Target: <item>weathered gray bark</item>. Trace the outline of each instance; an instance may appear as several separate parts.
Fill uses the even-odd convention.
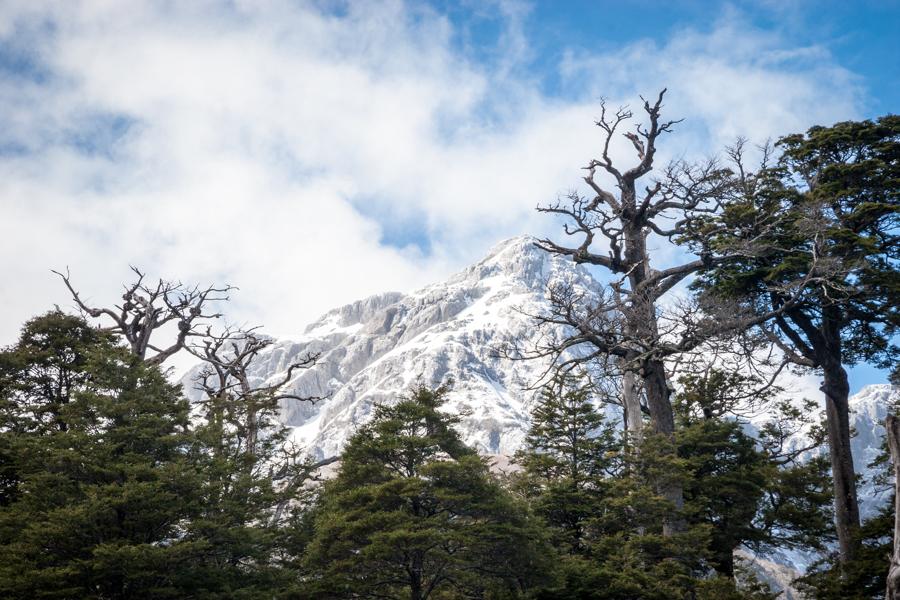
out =
[[[628,218],[623,229],[625,263],[632,266],[627,275],[630,290],[629,303],[623,312],[625,328],[644,348],[655,348],[660,340],[658,328],[655,300],[659,292],[648,280],[651,271],[649,254],[646,244],[646,231],[641,225],[643,220],[631,212],[637,212],[634,181],[622,189],[623,212]],[[671,436],[674,432],[674,416],[670,400],[664,362],[658,356],[652,355],[640,359],[639,373],[643,381],[653,431]]]
[[[629,369],[624,369],[622,375],[622,400],[624,409],[625,421],[625,428],[628,433],[629,440],[638,447],[642,438],[643,424],[643,416],[635,373]],[[624,363],[624,360],[619,363]]]
[[[845,564],[853,559],[856,553],[860,521],[854,468],[850,443],[849,406],[849,386],[846,372],[840,364],[825,367],[822,389],[825,395],[827,433],[832,470],[835,510],[835,521],[841,562]]]
[[[635,366],[628,356],[618,356],[616,361],[621,374],[621,399],[624,410],[624,426],[629,443],[635,448],[639,447],[642,441],[644,425],[640,388],[637,375],[635,371]],[[620,294],[616,294],[616,301],[618,305],[622,306],[622,299]]]
[[[894,502],[895,518],[894,522],[893,547],[887,578],[886,593],[885,600],[900,600],[900,419],[893,415],[887,415],[885,426],[895,479],[894,488],[895,493]]]

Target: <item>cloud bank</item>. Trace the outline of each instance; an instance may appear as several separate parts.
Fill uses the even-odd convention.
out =
[[[38,2],[31,0],[0,5],[0,253],[0,343],[12,342],[22,321],[54,304],[72,305],[48,269],[70,267],[75,282],[96,301],[113,301],[132,263],[155,275],[201,283],[228,282],[241,288],[227,312],[234,321],[263,325],[271,333],[291,335],[328,308],[380,291],[409,289],[439,279],[482,254],[492,243],[514,234],[556,232],[556,225],[532,210],[577,184],[581,167],[595,152],[599,138],[592,124],[602,95],[615,105],[669,87],[668,115],[687,118],[678,133],[666,140],[667,156],[704,154],[742,134],[758,141],[820,123],[857,117],[862,98],[859,82],[820,47],[794,47],[777,32],[752,29],[736,14],[726,13],[708,30],[675,30],[665,42],[640,40],[603,55],[571,49],[551,74],[529,70],[533,54],[522,26],[528,6],[501,1],[487,10],[504,25],[496,40],[471,40],[449,16],[419,3],[371,2]],[[488,44],[495,57],[479,62],[467,44]],[[551,75],[560,81],[559,91],[548,95],[539,81]]]

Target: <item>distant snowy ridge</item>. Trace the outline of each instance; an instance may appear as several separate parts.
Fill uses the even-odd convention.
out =
[[[519,447],[528,428],[535,391],[531,389],[550,365],[542,360],[517,361],[499,356],[498,350],[513,341],[528,347],[539,335],[529,315],[540,313],[547,305],[547,284],[564,280],[591,296],[602,289],[585,268],[535,247],[534,238],[522,236],[497,244],[484,259],[441,282],[407,294],[393,292],[380,294],[334,309],[307,327],[301,339],[279,341],[261,354],[251,373],[258,383],[277,379],[292,362],[308,353],[321,353],[316,367],[298,373],[285,390],[291,394],[329,397],[315,404],[289,401],[283,405],[284,423],[293,428],[293,438],[319,459],[337,455],[358,426],[368,419],[375,403],[396,400],[418,382],[434,386],[450,378],[455,381],[446,410],[464,415],[460,428],[465,441],[485,454],[509,454]]]
[[[886,433],[884,426],[889,407],[900,398],[900,390],[889,384],[876,384],[867,386],[851,397],[849,401],[851,416],[851,429],[855,434],[851,439],[854,466],[856,473],[863,476],[858,492],[860,503],[860,511],[863,518],[869,517],[889,499],[889,493],[879,493],[872,481],[873,474],[868,465],[878,457],[881,452]]]
[[[459,428],[466,442],[486,454],[511,454],[519,447],[530,424],[530,413],[536,394],[532,388],[550,366],[543,360],[516,361],[499,356],[497,350],[514,341],[527,348],[537,340],[538,333],[530,316],[547,310],[547,285],[562,280],[575,286],[589,298],[598,296],[602,288],[585,267],[537,248],[531,236],[521,236],[498,243],[485,258],[445,280],[407,294],[392,292],[378,294],[329,311],[307,327],[300,339],[278,341],[262,353],[251,369],[256,384],[279,379],[290,364],[308,353],[321,354],[314,368],[297,372],[285,391],[300,396],[329,396],[315,404],[287,400],[283,406],[283,423],[293,428],[293,437],[319,459],[338,455],[347,439],[370,417],[374,403],[396,400],[418,382],[434,386],[452,377],[454,383],[447,409],[464,416]],[[868,464],[879,454],[884,433],[883,424],[892,391],[891,385],[870,385],[851,398],[852,425],[857,435],[851,440],[857,472],[868,476]],[[879,501],[868,477],[860,491],[864,513],[869,513]],[[197,368],[182,378],[190,395],[195,393],[189,383]],[[803,433],[791,444],[805,447]],[[764,414],[753,420],[757,425],[769,417]]]

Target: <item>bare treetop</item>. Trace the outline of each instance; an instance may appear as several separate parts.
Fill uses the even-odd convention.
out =
[[[611,113],[602,101],[600,118],[595,124],[604,132],[600,158],[589,160],[583,180],[593,193],[587,197],[574,190],[550,205],[537,207],[537,211],[562,216],[563,230],[570,243],[558,243],[546,237],[535,244],[548,252],[571,257],[576,262],[600,266],[618,277],[609,283],[612,292],[590,307],[578,293],[559,284],[551,292],[552,310],[539,318],[549,325],[568,325],[574,333],[563,343],[540,349],[539,355],[561,357],[561,351],[587,342],[603,354],[617,356],[635,364],[647,359],[658,360],[693,350],[716,335],[737,332],[773,318],[796,301],[796,290],[817,274],[812,272],[785,292],[786,303],[763,315],[749,315],[738,305],[724,306],[721,298],[701,297],[692,302],[671,302],[671,315],[659,313],[656,305],[672,289],[702,270],[772,249],[762,248],[756,239],[724,252],[713,252],[708,243],[715,233],[710,217],[718,214],[729,201],[751,192],[756,179],[745,168],[743,139],[727,150],[727,166],[713,157],[694,164],[681,159],[670,162],[639,192],[638,180],[653,172],[659,138],[682,120],[661,120],[665,88],[652,103],[642,97],[647,124],[638,123],[633,131],[622,131],[634,115],[626,106]],[[647,239],[652,237],[678,244],[693,253],[680,263],[657,269],[652,266],[654,256]],[[619,132],[631,142],[638,160],[631,168],[620,169],[610,155],[610,143]],[[608,189],[598,180],[602,171],[612,176],[616,187]],[[764,147],[763,169],[772,149]],[[761,232],[772,224],[760,223]]]
[[[228,326],[220,333],[213,333],[212,328],[208,326],[200,342],[186,345],[187,351],[205,362],[205,367],[198,376],[196,382],[198,388],[210,396],[225,393],[231,394],[240,399],[255,395],[265,396],[269,399],[276,401],[286,399],[315,402],[324,398],[319,396],[301,396],[279,391],[290,382],[296,371],[313,367],[317,362],[319,354],[308,353],[289,365],[279,379],[261,386],[252,387],[249,380],[249,369],[261,352],[273,343],[273,339],[257,333],[258,327],[244,329]]]
[[[313,403],[324,398],[320,396],[302,396],[281,391],[292,379],[296,371],[313,367],[319,358],[318,354],[308,353],[295,361],[275,380],[258,385],[252,380],[251,367],[261,353],[273,343],[272,339],[258,333],[256,328],[244,329],[228,326],[221,332],[215,334],[209,326],[200,342],[187,345],[187,351],[205,363],[194,379],[197,389],[203,392],[205,398],[198,403],[202,407],[209,422],[219,431],[231,430],[236,444],[231,448],[218,447],[218,452],[230,451],[255,456],[266,443],[266,432],[272,433],[272,423],[277,421],[280,401],[288,399]],[[314,476],[316,470],[337,460],[337,457],[315,463],[309,460],[302,449],[290,440],[281,440],[268,462],[273,478],[283,486],[284,498],[277,506],[272,521],[277,522],[293,494],[288,492],[297,490]]]
[[[538,211],[564,216],[566,236],[581,238],[575,246],[558,244],[549,239],[541,239],[538,245],[548,251],[571,256],[576,262],[600,265],[614,273],[630,277],[640,264],[645,272],[638,274],[640,284],[630,289],[619,286],[624,293],[649,293],[658,298],[691,273],[703,267],[710,258],[704,255],[692,262],[660,271],[650,271],[648,258],[637,252],[636,246],[646,246],[646,238],[652,234],[670,239],[688,232],[693,216],[718,211],[732,184],[730,169],[722,168],[714,158],[694,165],[680,160],[670,163],[657,178],[638,193],[637,180],[652,172],[659,137],[682,120],[660,120],[664,88],[653,104],[642,98],[649,125],[637,124],[634,132],[626,131],[622,134],[633,144],[638,160],[636,165],[624,171],[616,167],[609,153],[610,144],[624,123],[632,119],[633,113],[623,106],[610,116],[605,103],[601,102],[601,117],[596,123],[604,132],[601,157],[590,161],[584,169],[588,172],[583,179],[593,192],[593,197],[585,197],[574,191],[552,205],[538,207]],[[602,186],[598,179],[598,168],[612,176],[618,189],[618,194]],[[608,246],[605,256],[594,249],[595,242]]]
[[[102,330],[123,336],[127,341],[133,354],[150,364],[158,365],[185,347],[189,337],[200,335],[198,328],[203,322],[218,318],[222,315],[209,309],[210,304],[229,300],[228,293],[235,288],[231,286],[189,286],[177,281],[158,280],[155,284],[147,283],[145,273],[132,265],[131,269],[137,278],[134,282],[125,285],[121,303],[108,307],[91,306],[83,300],[71,282],[69,270],[64,273],[53,270],[64,282],[80,311],[90,317],[97,319],[105,318],[113,322]],[[150,343],[154,332],[172,322],[177,328],[176,338],[168,345]]]
[[[615,365],[622,375],[622,396],[626,427],[639,443],[645,413],[649,414],[652,431],[672,437],[675,426],[668,361],[679,360],[715,336],[743,329],[766,320],[773,315],[752,315],[748,321],[742,313],[730,313],[713,304],[683,303],[663,314],[658,305],[673,288],[704,269],[738,258],[739,254],[713,253],[705,236],[697,235],[733,196],[740,193],[739,176],[713,158],[696,163],[674,160],[644,185],[637,182],[653,173],[659,139],[681,121],[661,119],[665,88],[653,102],[641,97],[645,123],[637,124],[632,131],[622,131],[634,115],[626,106],[612,113],[603,101],[597,126],[603,131],[600,157],[588,161],[583,178],[591,193],[585,197],[575,190],[547,206],[539,206],[537,211],[562,216],[568,242],[558,243],[546,237],[535,244],[546,251],[606,269],[614,277],[607,292],[592,301],[570,284],[562,281],[550,287],[550,309],[536,318],[540,328],[567,332],[561,337],[548,335],[545,342],[521,357],[549,357],[563,371],[598,361]],[[692,241],[681,263],[655,269],[651,259],[660,257],[647,240],[653,236],[665,242]],[[619,167],[610,154],[611,141],[620,133],[628,140],[637,157],[628,168]],[[683,497],[680,484],[669,482],[660,491],[676,507],[682,507]],[[671,533],[682,526],[677,519],[664,524],[664,532]],[[607,189],[598,177],[604,173],[612,177],[615,187]]]

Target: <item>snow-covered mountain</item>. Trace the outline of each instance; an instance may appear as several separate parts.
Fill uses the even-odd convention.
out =
[[[584,267],[535,247],[533,238],[524,235],[497,244],[484,259],[443,281],[405,295],[397,292],[382,293],[332,310],[308,326],[300,339],[278,341],[263,352],[251,371],[256,383],[279,379],[290,364],[309,353],[321,354],[315,367],[297,373],[284,391],[301,396],[329,396],[315,404],[287,400],[283,407],[283,421],[293,429],[293,437],[319,459],[337,455],[350,435],[370,416],[373,404],[399,398],[417,382],[435,386],[451,377],[454,382],[447,409],[462,415],[461,431],[466,442],[487,454],[510,454],[518,448],[528,428],[530,410],[536,394],[533,387],[547,371],[548,362],[540,360],[517,361],[502,356],[498,351],[513,341],[527,348],[536,342],[539,334],[530,315],[541,313],[547,306],[547,285],[560,280],[576,286],[589,297],[600,293],[601,286]],[[867,465],[879,453],[891,385],[870,385],[851,398],[852,424],[857,434],[852,443],[857,472],[867,474]],[[870,483],[861,488],[865,513],[879,502]],[[188,390],[193,370],[183,378]]]
[[[878,510],[889,497],[883,489],[878,489],[872,480],[873,473],[869,466],[880,454],[885,436],[884,422],[887,416],[889,406],[898,399],[898,390],[888,384],[868,385],[849,399],[851,414],[851,431],[855,434],[851,441],[855,471],[863,477],[858,491],[861,515],[865,519]]]
[[[338,454],[348,437],[369,417],[374,403],[393,400],[408,392],[417,382],[434,386],[452,377],[454,383],[446,409],[464,415],[461,427],[465,441],[485,453],[509,454],[519,446],[528,427],[530,410],[536,392],[531,389],[548,367],[548,362],[511,360],[497,352],[511,341],[528,347],[539,336],[529,315],[539,313],[546,304],[547,282],[565,281],[589,294],[601,289],[585,268],[536,248],[532,237],[517,237],[496,245],[484,259],[443,281],[408,294],[391,292],[373,296],[333,310],[307,327],[301,339],[275,342],[256,362],[252,373],[259,382],[277,379],[291,363],[308,353],[321,353],[315,367],[298,373],[284,391],[303,396],[330,396],[314,404],[290,401],[283,406],[285,423],[294,428],[293,436],[318,459]]]

